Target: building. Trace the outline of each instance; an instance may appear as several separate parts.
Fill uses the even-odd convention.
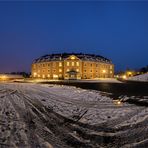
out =
[[[65,53],[61,54],[52,54],[43,56],[35,60],[34,61],[32,65],[31,76],[34,78],[53,79],[88,79],[107,78],[112,78],[114,75],[114,66],[112,62],[108,59],[98,55],[86,54],[81,54],[83,53],[78,54],[74,53],[70,54],[71,53]]]

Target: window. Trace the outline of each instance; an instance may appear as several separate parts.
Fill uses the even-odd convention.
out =
[[[59,69],[59,72],[62,72],[62,69]]]
[[[73,56],[71,56],[71,60],[74,60],[76,58]]]
[[[79,69],[76,69],[77,72],[79,72]]]
[[[88,66],[87,65],[85,62],[84,66]]]
[[[62,67],[62,63],[60,61],[59,66],[60,67]]]
[[[47,65],[50,66],[50,64]]]
[[[69,66],[69,62],[67,62],[67,66]]]
[[[79,66],[79,62],[76,62],[77,66]]]
[[[58,78],[58,75],[53,74],[53,78]]]
[[[92,64],[89,65],[92,67]]]
[[[69,69],[67,69],[67,72],[69,72]]]
[[[74,62],[72,62],[72,66],[74,66]]]
[[[42,75],[42,78],[45,78],[45,75]]]
[[[96,64],[96,67],[98,67],[98,64]]]
[[[112,71],[110,71],[110,74],[112,74]]]
[[[92,70],[89,71],[92,72]]]
[[[83,71],[86,72],[86,70]]]
[[[112,69],[112,66],[110,66],[110,69]]]
[[[36,77],[37,73],[35,71],[33,75],[35,76],[33,77]]]

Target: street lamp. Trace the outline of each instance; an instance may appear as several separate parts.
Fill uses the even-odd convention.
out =
[[[125,79],[128,77],[125,75],[124,74],[122,78]]]

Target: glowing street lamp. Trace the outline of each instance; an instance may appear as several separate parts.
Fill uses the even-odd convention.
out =
[[[118,99],[117,104],[120,105],[121,103],[120,99],[119,101]]]
[[[123,75],[122,78],[125,79],[128,77],[125,75]]]
[[[115,105],[120,106],[122,105],[122,102],[119,100],[115,100],[113,101]]]

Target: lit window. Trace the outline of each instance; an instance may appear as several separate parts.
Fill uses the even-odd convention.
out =
[[[50,77],[49,73],[48,76],[49,77]]]
[[[104,73],[106,73],[106,70],[101,71]]]
[[[110,69],[112,69],[112,66],[110,66]]]
[[[42,75],[42,78],[45,78],[45,75]]]
[[[62,69],[59,69],[59,72],[62,72]]]
[[[67,69],[67,72],[69,72],[69,69]]]
[[[79,62],[75,63],[78,65],[76,66],[79,66]]]
[[[33,77],[36,77],[37,73],[35,71],[33,75],[35,76]]]
[[[40,75],[37,76],[40,77]]]
[[[60,67],[62,67],[62,63],[60,61],[59,66]]]
[[[67,62],[67,66],[69,66],[69,62]]]
[[[79,69],[76,69],[77,72],[79,72]]]
[[[58,78],[58,75],[55,75],[54,73],[53,78]]]
[[[72,66],[74,66],[74,62],[72,62]]]
[[[112,71],[109,72],[112,74]]]

